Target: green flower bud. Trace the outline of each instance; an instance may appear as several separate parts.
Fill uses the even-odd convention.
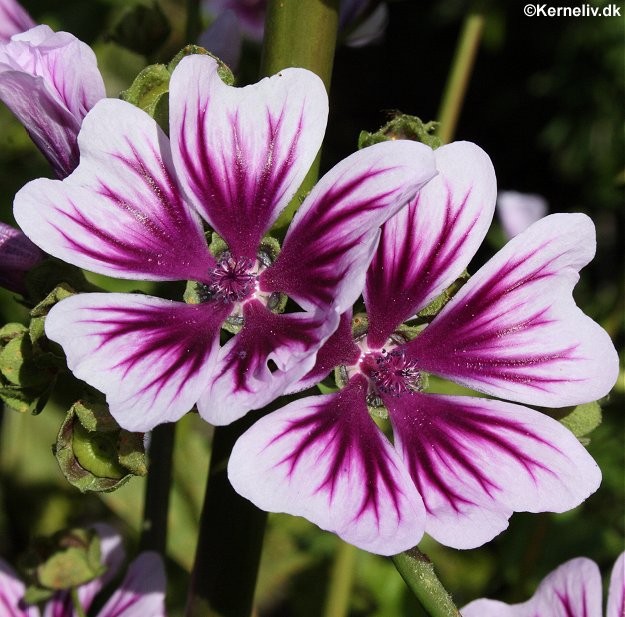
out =
[[[385,141],[402,139],[415,141],[423,143],[435,149],[442,145],[440,138],[433,134],[439,124],[434,121],[425,123],[417,117],[394,112],[392,119],[375,133],[370,133],[366,131],[361,131],[358,141],[358,148],[361,149],[380,142]]]
[[[106,405],[102,402],[91,400],[83,400],[76,403],[71,407],[59,431],[54,452],[61,470],[68,482],[83,492],[89,491],[106,492],[116,490],[134,475],[145,475],[147,471],[142,433],[133,433],[123,430],[111,416]]]

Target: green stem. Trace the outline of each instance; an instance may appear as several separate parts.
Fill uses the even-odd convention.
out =
[[[267,515],[232,489],[227,477],[227,463],[232,448],[237,439],[252,422],[246,418],[229,426],[219,427],[215,429],[204,504],[201,516],[198,542],[189,591],[186,617],[250,617]]]
[[[152,432],[148,454],[149,458],[149,470],[147,478],[145,493],[143,523],[139,546],[140,550],[153,550],[162,554],[166,552],[167,532],[167,523],[169,507],[169,499],[172,476],[172,463],[175,432],[175,423],[168,423],[156,427]]]
[[[357,553],[357,549],[353,546],[341,541],[336,554],[332,575],[330,581],[323,617],[346,617],[348,614],[350,594],[352,587],[355,561]]]
[[[77,617],[86,617],[86,614],[82,606],[78,595],[78,591],[76,587],[72,587],[70,590],[70,595],[72,602],[73,607]]]
[[[187,44],[194,44],[196,42],[201,30],[200,9],[200,0],[186,0],[187,13],[186,18],[186,25],[185,36]]]
[[[430,617],[461,617],[451,597],[437,577],[432,563],[429,558],[415,547],[415,548],[392,557],[393,562],[406,583]]]
[[[454,134],[467,89],[482,35],[485,20],[483,15],[477,14],[469,14],[465,20],[457,48],[439,112],[438,117],[440,124],[438,135],[444,143],[448,143]]]
[[[261,61],[261,76],[270,76],[287,67],[299,67],[308,69],[317,74],[323,81],[329,93],[338,25],[338,8],[339,0],[269,0],[265,26],[265,36]],[[319,175],[320,156],[318,155],[302,184],[296,196],[282,213],[276,224],[276,228],[283,228],[289,223],[305,195],[312,189]]]

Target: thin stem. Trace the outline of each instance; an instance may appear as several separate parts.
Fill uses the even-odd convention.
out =
[[[167,534],[167,525],[169,506],[169,499],[172,476],[172,463],[175,432],[175,423],[167,423],[157,427],[152,431],[151,440],[148,452],[149,460],[149,470],[146,484],[142,530],[139,545],[140,550],[153,550],[162,554],[166,552]]]
[[[191,44],[196,42],[201,30],[200,11],[200,0],[186,0],[187,13],[186,18],[186,26],[185,35],[187,44]]]
[[[355,547],[342,541],[337,550],[323,615],[325,617],[345,617],[348,615],[350,595],[352,587],[354,571],[354,567],[357,551]]]
[[[72,602],[73,607],[77,617],[86,617],[86,614],[82,605],[79,598],[78,591],[76,587],[72,587],[70,590],[70,595]]]
[[[443,143],[448,143],[454,134],[463,103],[481,39],[485,20],[482,14],[469,14],[465,20],[447,83],[438,115],[440,126],[438,134]]]
[[[261,61],[261,76],[270,76],[287,67],[299,67],[308,69],[317,74],[323,81],[329,93],[338,26],[338,8],[339,0],[269,0],[265,26],[265,37]],[[276,224],[277,228],[285,227],[289,223],[305,195],[312,189],[319,175],[320,159],[318,155],[302,184],[296,196],[281,214]]]
[[[438,578],[434,570],[434,566],[427,556],[421,552],[416,547],[392,557],[395,566],[419,602],[430,617],[462,617],[451,597]]]
[[[247,418],[230,426],[216,427],[214,437],[204,504],[201,516],[198,543],[189,592],[186,617],[250,617],[252,609],[253,598],[267,515],[234,491],[227,478],[227,462],[234,443],[251,422]]]

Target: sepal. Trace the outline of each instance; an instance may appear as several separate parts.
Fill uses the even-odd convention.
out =
[[[29,604],[41,602],[53,596],[55,592],[78,587],[100,577],[107,569],[102,560],[100,540],[95,529],[76,528],[61,531],[48,538],[39,538],[26,556],[22,565],[30,582],[23,600]]]
[[[138,107],[153,117],[164,131],[168,133],[169,115],[168,95],[169,89],[170,72],[164,64],[153,64],[143,69],[137,76],[129,88],[120,93],[120,98]]]
[[[582,404],[575,406],[558,409],[543,409],[543,411],[557,420],[572,432],[584,446],[590,442],[589,434],[593,431],[602,423],[602,412],[600,403],[596,401],[588,403]]]
[[[358,148],[360,149],[385,141],[403,139],[420,142],[434,149],[440,147],[442,143],[439,137],[432,133],[437,129],[439,123],[434,121],[425,123],[417,117],[395,112],[391,120],[377,131],[372,133],[365,131],[360,132],[358,140]]]
[[[81,491],[112,492],[124,484],[134,475],[146,476],[147,470],[143,440],[143,433],[134,433],[121,429],[109,412],[107,406],[102,402],[86,398],[77,402],[70,408],[58,434],[54,452],[61,470],[67,481]]]

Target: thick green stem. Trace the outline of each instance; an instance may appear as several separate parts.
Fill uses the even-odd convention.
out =
[[[147,478],[145,493],[143,522],[139,546],[141,550],[152,550],[164,554],[166,550],[167,534],[167,525],[169,506],[169,499],[172,476],[172,463],[175,429],[175,423],[167,423],[157,427],[152,431],[151,440],[148,452],[149,460],[149,470]]]
[[[261,62],[261,76],[269,76],[289,67],[299,67],[308,69],[317,74],[323,81],[329,93],[338,25],[338,8],[339,0],[269,0],[265,28],[265,37]],[[296,196],[279,217],[275,227],[282,228],[289,223],[305,195],[312,189],[319,175],[320,156],[317,156]]]
[[[456,607],[451,597],[438,578],[434,570],[434,566],[427,556],[421,553],[416,547],[392,557],[394,564],[406,583],[430,617],[461,617],[460,613]]]
[[[357,550],[353,545],[341,542],[337,550],[334,565],[327,595],[325,608],[323,613],[324,617],[347,617],[349,610],[349,601],[352,587],[354,571],[354,567]]]
[[[76,587],[72,587],[70,590],[70,595],[72,602],[73,607],[77,617],[86,617],[86,614],[82,605],[79,598],[78,591]]]
[[[245,419],[229,426],[217,427],[215,431],[203,510],[201,516],[198,542],[189,591],[186,617],[250,617],[267,515],[234,491],[227,478],[227,462],[234,443],[251,422]]]
[[[456,51],[438,115],[440,126],[438,134],[443,143],[448,143],[454,134],[465,96],[479,46],[484,26],[484,16],[479,14],[470,14],[466,18]]]

